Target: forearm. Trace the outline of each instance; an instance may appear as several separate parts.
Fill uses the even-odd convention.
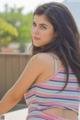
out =
[[[0,115],[1,115],[7,112],[17,104],[19,100],[15,99],[15,98],[12,94],[8,92],[8,94],[7,92],[1,100],[0,103]]]

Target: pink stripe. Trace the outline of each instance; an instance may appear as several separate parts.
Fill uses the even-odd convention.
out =
[[[77,99],[80,98],[80,96],[75,96],[75,98],[74,97],[73,95],[69,95],[57,94],[48,94],[50,93],[46,94],[48,93],[44,93],[37,91],[35,91],[35,94],[43,97],[45,96],[48,97],[56,97],[65,98],[69,98],[73,99],[71,98]]]
[[[60,85],[56,86],[58,85],[54,86],[56,85],[50,85],[42,84],[41,86],[41,84],[37,86],[44,88],[49,88],[58,90],[62,89],[63,86],[58,86]],[[76,88],[74,87],[70,87],[72,86],[68,87],[67,85],[67,89],[70,90],[76,90]]]
[[[56,82],[58,80],[63,80],[64,82],[64,76],[56,76],[55,78]],[[76,77],[69,77],[69,81],[73,80],[72,81],[74,82],[75,80],[77,83],[77,81]],[[50,80],[54,80],[54,76],[50,78],[52,79]]]

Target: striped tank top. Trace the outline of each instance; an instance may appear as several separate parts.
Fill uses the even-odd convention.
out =
[[[67,108],[72,110],[78,112],[79,105],[80,99],[80,88],[78,86],[77,79],[73,72],[72,72],[70,68],[69,73],[69,80],[66,88],[62,91],[60,91],[63,87],[65,83],[66,77],[66,71],[65,73],[64,68],[60,68],[56,75],[50,77],[46,80],[42,82],[38,83],[34,83],[31,87],[28,92],[24,94],[24,95],[26,102],[26,103],[28,107],[28,111],[30,119],[31,120],[33,120],[32,116],[34,115],[36,116],[38,111],[40,111],[50,108],[55,108],[53,107],[62,108]]]

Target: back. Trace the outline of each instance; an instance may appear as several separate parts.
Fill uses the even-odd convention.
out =
[[[67,86],[64,91],[60,91],[63,87],[65,83],[66,77],[66,73],[64,67],[59,66],[61,67],[59,68],[59,67],[57,63],[56,62],[55,60],[55,69],[56,67],[55,71],[57,70],[57,74],[52,75],[46,79],[45,80],[41,79],[41,81],[39,81],[33,84],[28,92],[28,93],[25,94],[25,98],[26,102],[29,107],[29,115],[32,116],[33,112],[35,117],[37,115],[36,111],[40,112],[47,109],[52,108],[65,108],[70,109],[78,113],[79,102],[80,98],[80,89],[78,88],[77,79],[75,75],[74,74],[70,68],[69,71],[69,81]],[[59,70],[58,71],[57,68],[58,66]]]

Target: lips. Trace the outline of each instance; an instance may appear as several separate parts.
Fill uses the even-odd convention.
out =
[[[38,37],[33,37],[34,40],[40,40],[40,38]]]

